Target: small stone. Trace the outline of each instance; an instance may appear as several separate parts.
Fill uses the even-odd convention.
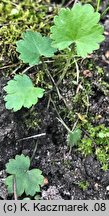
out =
[[[84,77],[88,78],[86,77],[92,77],[92,72],[89,70],[84,70],[83,73]]]
[[[42,199],[47,200],[59,200],[63,198],[61,196],[58,189],[54,186],[50,186],[47,191],[43,190],[42,191]]]
[[[108,36],[109,34],[109,32],[105,31],[104,34],[104,35]]]
[[[104,24],[105,31],[109,31],[109,20],[106,20]]]
[[[94,185],[96,190],[98,191],[99,188],[98,185],[99,187],[98,183],[94,183],[96,184]]]
[[[109,58],[109,49],[107,52],[106,50],[105,56],[108,60]]]
[[[106,171],[103,175],[101,181],[102,184],[107,187],[109,186],[109,171]]]
[[[104,80],[108,82],[109,82],[109,72],[107,70],[104,74]]]
[[[109,184],[106,188],[107,191],[109,191]]]

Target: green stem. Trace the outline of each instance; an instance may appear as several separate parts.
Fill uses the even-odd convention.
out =
[[[57,83],[58,86],[64,78],[67,72],[69,67],[70,67],[71,63],[72,56],[72,52],[71,50],[68,54],[66,61],[66,64],[62,74],[60,77],[60,78]]]
[[[64,5],[66,0],[62,0],[61,6],[63,6]]]
[[[96,12],[98,12],[100,7],[101,0],[97,0],[97,7]]]
[[[108,10],[109,12],[109,7],[107,7],[103,12],[101,15],[101,19],[107,12]]]
[[[53,77],[48,69],[47,65],[43,60],[42,58],[43,65],[43,69],[47,75],[49,78],[50,76],[50,78],[56,89],[59,99],[62,99],[62,97],[60,93],[59,88],[58,88],[56,83],[55,82],[55,81]]]

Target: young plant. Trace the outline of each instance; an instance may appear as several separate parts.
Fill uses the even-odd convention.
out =
[[[77,128],[74,127],[71,131],[69,128],[62,119],[57,118],[60,123],[65,127],[68,133],[67,136],[67,144],[70,148],[70,152],[68,153],[70,153],[73,146],[77,145],[80,140],[81,140],[82,132],[79,128],[75,127]]]
[[[95,50],[99,48],[99,43],[101,43],[104,39],[103,32],[103,28],[99,23],[100,19],[100,15],[98,12],[94,12],[94,8],[89,4],[82,5],[79,3],[74,5],[73,9],[63,8],[60,10],[59,15],[54,17],[54,26],[52,26],[50,30],[51,32],[50,37],[52,38],[46,37],[42,37],[41,33],[36,32],[28,31],[23,34],[23,39],[18,41],[16,44],[17,44],[17,49],[16,49],[20,54],[20,59],[25,63],[29,63],[29,65],[33,65],[38,64],[41,56],[49,57],[53,56],[57,49],[62,50],[68,48],[71,55],[71,59],[75,53],[75,49],[74,49],[76,46],[76,50],[77,56],[80,56],[84,58]]]
[[[6,165],[6,172],[11,175],[7,177],[5,183],[7,187],[8,191],[10,194],[14,193],[14,188],[16,188],[16,192],[17,196],[20,196],[25,192],[27,196],[29,195],[34,196],[36,192],[40,192],[40,186],[43,185],[44,181],[44,178],[42,174],[42,171],[38,169],[33,169],[29,170],[30,164],[30,160],[28,156],[24,156],[23,154],[21,155],[16,155],[15,159],[10,159],[9,161]]]
[[[74,129],[73,131],[69,131],[67,137],[67,144],[71,147],[72,147],[78,144],[78,143],[81,139],[81,130],[78,128]]]
[[[6,87],[4,87],[4,89],[7,93],[7,94],[4,98],[4,99],[6,102],[5,106],[6,106],[7,109],[13,109],[14,113],[15,112],[21,109],[22,107],[29,108],[33,105],[34,105],[38,102],[38,98],[42,98],[44,93],[44,89],[38,87],[34,87],[32,82],[30,78],[26,75],[15,75],[14,79],[9,81],[8,82]]]
[[[100,16],[99,12],[94,12],[94,8],[88,4],[83,5],[79,4],[75,4],[72,9],[66,9],[64,8],[60,10],[59,15],[54,17],[54,26],[51,27],[51,36],[50,34],[51,39],[48,37],[43,37],[40,33],[36,32],[28,31],[23,34],[23,38],[16,43],[17,47],[16,49],[20,54],[19,58],[25,63],[27,63],[31,66],[39,64],[41,57],[52,57],[57,50],[57,49],[62,50],[67,48],[67,62],[64,70],[59,82],[62,80],[67,70],[71,63],[72,59],[75,55],[75,46],[76,50],[77,56],[86,57],[95,50],[99,48],[99,43],[104,40],[103,31],[103,27],[99,24]],[[35,88],[30,80],[25,75],[21,76],[22,75],[16,75],[13,80],[8,82],[8,85],[4,88],[9,95],[5,96],[6,106],[7,109],[12,109],[15,111],[19,110],[23,106],[28,108],[37,103],[38,98],[42,97],[44,90],[40,88]],[[77,81],[78,83],[79,72],[77,69]],[[78,68],[74,57],[74,61],[76,65],[76,68]]]

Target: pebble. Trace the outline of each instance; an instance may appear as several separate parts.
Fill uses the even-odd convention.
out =
[[[109,50],[107,50],[105,54],[105,56],[108,60],[109,58]]]
[[[106,20],[104,24],[105,31],[108,31],[109,33],[109,20]]]
[[[106,188],[107,191],[109,191],[109,184]]]

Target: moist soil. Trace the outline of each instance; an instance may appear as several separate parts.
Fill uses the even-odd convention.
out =
[[[0,199],[13,199],[13,197],[9,196],[4,185],[4,179],[6,175],[5,170],[5,164],[10,160],[8,159],[14,158],[16,154],[21,154],[28,155],[32,159],[31,164],[31,168],[36,167],[42,170],[43,174],[48,180],[48,184],[42,187],[40,197],[41,195],[41,199],[53,199],[77,200],[92,199],[90,200],[103,199],[101,200],[109,199],[109,171],[104,171],[101,169],[101,165],[99,161],[92,155],[86,157],[79,153],[75,147],[72,150],[70,154],[67,146],[66,139],[66,130],[57,119],[57,113],[52,105],[48,106],[48,97],[45,97],[39,101],[39,103],[31,109],[23,109],[15,113],[10,111],[6,110],[3,99],[4,93],[3,88],[6,84],[9,79],[2,75],[1,72],[0,79],[0,171]],[[92,77],[91,80],[92,85],[94,94],[90,98],[90,106],[89,111],[92,117],[95,113],[102,116],[101,120],[96,120],[92,123],[97,124],[101,124],[103,123],[107,126],[109,126],[109,94],[105,95],[102,90],[98,86],[96,81],[96,77]],[[104,72],[105,72],[104,79],[108,84],[109,80],[109,73],[108,75],[109,67],[109,60],[105,56],[106,51],[108,51],[109,47],[109,17],[107,14],[102,21],[104,25],[106,34],[105,33],[106,38],[104,42],[102,43],[99,51],[95,55],[95,60],[97,65],[103,68]],[[36,139],[32,139],[22,140],[23,138],[34,135],[40,133],[46,133],[46,135],[42,137]],[[30,122],[34,121],[37,122],[39,118],[41,121],[37,123],[36,127],[28,127],[27,121]],[[84,190],[79,187],[79,182],[88,182],[88,187]],[[66,85],[67,91],[66,96],[69,91],[68,85]],[[61,102],[58,103],[61,105]],[[32,75],[32,68],[31,73]]]

